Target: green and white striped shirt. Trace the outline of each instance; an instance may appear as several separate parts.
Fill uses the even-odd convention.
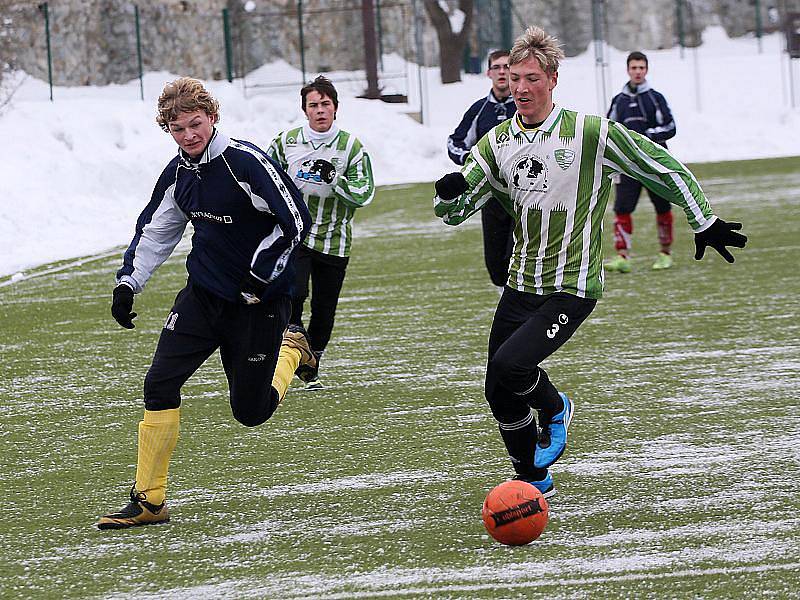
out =
[[[268,154],[284,168],[299,188],[309,209],[313,222],[305,242],[306,246],[322,253],[343,257],[349,256],[352,237],[352,222],[355,210],[370,203],[374,196],[374,184],[370,158],[358,139],[349,133],[340,129],[335,125],[323,135],[313,132],[307,125],[288,130],[278,135],[271,144]],[[312,172],[311,165],[318,159],[326,160],[335,167],[334,179],[329,183],[321,179],[318,173]]]
[[[683,209],[693,230],[698,233],[710,226],[716,218],[699,184],[690,171],[661,146],[617,123],[601,117],[582,114],[556,106],[545,121],[537,129],[526,129],[517,117],[494,127],[474,146],[461,170],[469,187],[463,195],[448,202],[438,197],[434,198],[434,212],[447,224],[458,225],[482,208],[491,197],[495,196],[515,219],[514,246],[510,264],[508,285],[516,290],[543,295],[561,291],[588,298],[601,298],[603,288],[602,247],[602,225],[611,187],[610,177],[617,172],[628,175]]]

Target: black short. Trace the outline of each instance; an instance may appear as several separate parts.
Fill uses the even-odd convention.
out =
[[[580,325],[594,309],[597,301],[562,292],[546,295],[538,295],[519,291],[506,287],[494,315],[489,341],[486,386],[487,398],[491,404],[495,401],[495,393],[505,395],[509,392],[519,394],[530,388],[537,377],[538,365],[570,339]]]
[[[620,179],[620,183],[616,185],[616,193],[614,207],[615,214],[630,214],[634,212],[640,196],[643,185],[637,180],[621,174]],[[648,194],[653,204],[657,214],[667,213],[671,211],[671,205],[669,201],[649,190]]]
[[[298,251],[295,266],[296,271],[295,289],[292,301],[291,323],[302,325],[304,303],[309,294],[309,280],[311,284],[311,313],[308,322],[307,332],[313,349],[318,352],[325,350],[330,340],[334,325],[336,311],[345,276],[349,258],[326,254],[301,246]]]

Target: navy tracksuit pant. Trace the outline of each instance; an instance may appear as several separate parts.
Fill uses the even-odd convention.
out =
[[[179,408],[181,401],[180,389],[218,347],[229,386],[232,412],[237,421],[247,426],[261,425],[273,414],[279,402],[278,392],[271,386],[284,331],[288,322],[290,310],[290,299],[286,294],[254,305],[248,305],[225,300],[190,282],[179,293],[163,327],[151,366],[145,378],[144,387],[145,408],[150,411]]]

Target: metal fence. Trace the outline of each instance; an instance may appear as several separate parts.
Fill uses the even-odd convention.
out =
[[[240,79],[247,93],[257,93],[278,86],[297,86],[316,73],[330,74],[335,81],[350,80],[354,87],[366,83],[363,10],[364,0],[316,0],[287,0],[283,8],[267,11],[247,11],[248,2],[228,3],[232,8],[213,13],[197,11],[191,2],[137,3],[120,0],[63,4],[16,2],[3,5],[10,10],[0,18],[0,37],[13,40],[13,52],[0,60],[40,78],[62,85],[87,85],[130,81],[149,71],[167,71],[211,79]],[[474,0],[475,22],[463,59],[466,72],[484,72],[486,54],[493,48],[507,47],[528,24],[536,23],[564,39],[568,56],[593,47],[596,59],[598,99],[608,98],[608,45],[625,48],[624,29],[618,24],[621,7],[610,0],[563,0],[555,5],[521,0]],[[366,0],[371,3],[377,48],[379,86],[390,96],[403,97],[422,80],[415,65],[437,65],[438,46],[431,27],[422,16],[421,0]],[[698,0],[664,0],[651,4],[661,20],[657,33],[663,37],[652,47],[677,47],[693,61],[699,60],[695,49],[709,18],[709,3]],[[739,33],[752,32],[761,52],[761,34],[781,28],[787,21],[788,10],[800,5],[800,0],[781,0],[776,7],[761,0],[737,4],[746,16],[738,25]],[[794,61],[787,61],[788,87],[795,105]],[[270,68],[263,65],[279,65],[282,60],[285,68]]]
[[[0,57],[0,63],[6,62],[50,83],[52,96],[52,85],[96,85],[127,82],[139,78],[147,71],[166,71],[211,79],[241,79],[250,93],[278,85],[297,85],[306,81],[310,73],[332,73],[334,80],[366,81],[364,41],[363,3],[358,0],[333,0],[322,7],[303,0],[295,0],[284,9],[260,12],[244,10],[246,3],[214,13],[195,11],[189,3],[139,5],[121,0],[105,0],[100,11],[96,2],[77,5],[19,3],[0,19],[0,35],[13,40],[13,53]],[[408,89],[408,72],[399,66],[409,59],[416,60],[413,38],[415,25],[413,0],[372,1],[379,87],[401,97]],[[262,65],[281,61],[295,68],[261,69]]]
[[[317,9],[298,0],[295,5],[279,10],[239,12],[232,21],[235,75],[242,79],[246,93],[257,93],[277,87],[301,85],[317,73],[326,73],[333,81],[367,85],[366,65],[369,61],[365,40],[364,6],[362,2],[347,0]],[[376,0],[374,4],[375,57],[379,84],[384,96],[397,99],[408,94],[409,74],[405,61],[416,60],[413,38],[415,24],[413,7],[409,2]],[[273,64],[276,58],[285,61],[285,66]]]

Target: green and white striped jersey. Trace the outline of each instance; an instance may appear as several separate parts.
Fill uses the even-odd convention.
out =
[[[602,245],[602,223],[611,187],[610,177],[617,172],[628,175],[683,209],[693,230],[699,232],[710,226],[715,219],[705,195],[691,172],[661,146],[617,123],[601,117],[583,114],[556,106],[541,126],[535,129],[526,129],[518,117],[504,122],[488,132],[472,149],[461,171],[469,187],[463,195],[448,202],[437,196],[434,200],[435,213],[447,224],[458,225],[480,209],[494,195],[515,219],[514,246],[510,264],[508,286],[518,290],[542,295],[561,291],[588,298],[600,298],[603,290]]]
[[[287,171],[301,192],[309,209],[313,222],[305,242],[306,246],[322,253],[343,257],[349,256],[352,237],[352,222],[355,210],[370,203],[374,196],[374,184],[370,158],[358,139],[348,132],[341,130],[335,125],[323,137],[313,134],[308,125],[288,130],[278,135],[271,144],[267,153]],[[332,181],[326,182],[313,167],[314,160],[327,160],[335,169]]]

